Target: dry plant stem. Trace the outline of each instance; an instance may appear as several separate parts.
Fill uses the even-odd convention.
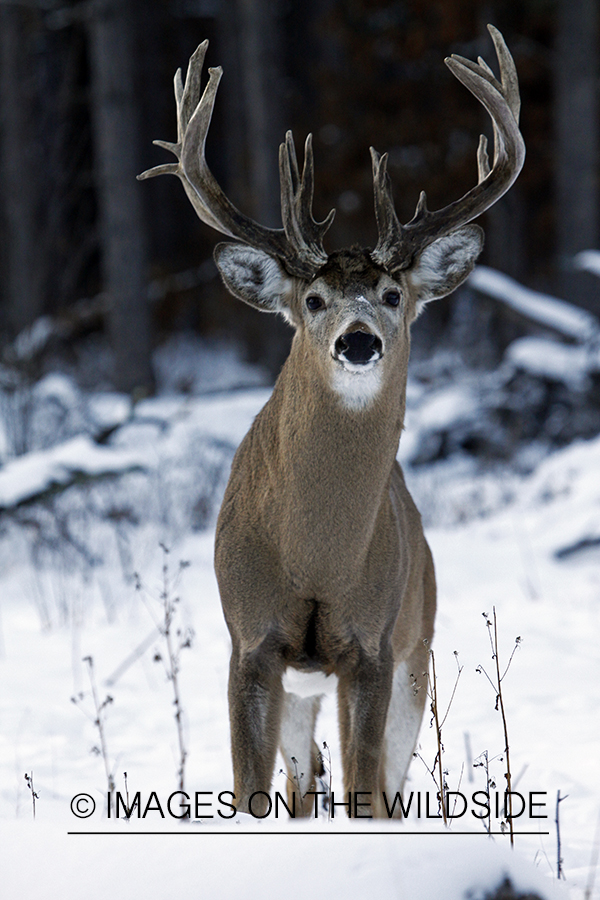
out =
[[[451,814],[450,813],[450,818],[453,819],[455,813],[458,796],[460,792],[464,771],[464,762],[461,766],[461,770],[458,782],[457,789],[457,795],[454,801]]]
[[[279,770],[279,775],[284,774],[287,780],[294,786],[294,790],[297,790],[300,801],[300,807],[301,815],[304,816],[304,810],[303,801],[306,794],[302,795],[300,780],[303,777],[304,773],[298,773],[298,767],[297,760],[294,756],[290,758],[294,766],[295,774],[292,779],[287,772],[282,769]]]
[[[458,669],[457,675],[446,711],[440,722],[439,715],[439,708],[437,690],[437,679],[435,667],[435,659],[433,650],[429,650],[432,674],[427,673],[428,692],[431,703],[431,711],[435,720],[437,748],[437,753],[432,770],[428,769],[439,789],[440,805],[444,824],[448,826],[448,814],[446,794],[447,786],[444,781],[443,764],[443,755],[442,730],[453,702],[462,670],[458,660],[458,655],[456,651],[454,653]],[[434,772],[437,764],[438,772],[437,781]]]
[[[185,766],[187,755],[183,731],[183,713],[178,680],[179,666],[179,652],[174,646],[171,628],[175,612],[175,602],[170,595],[168,577],[167,548],[163,546],[164,559],[163,566],[163,589],[161,596],[163,603],[164,617],[163,634],[167,645],[168,661],[167,675],[172,684],[175,710],[175,717],[179,751],[178,786],[180,791],[184,791],[185,773]]]
[[[486,613],[483,613],[486,622],[492,653],[492,658],[495,662],[496,674],[496,679],[494,683],[482,665],[478,666],[476,671],[485,674],[496,694],[496,703],[495,708],[501,712],[505,745],[506,769],[504,777],[506,781],[505,802],[505,813],[508,821],[511,847],[514,847],[514,831],[512,813],[512,780],[510,758],[510,749],[505,708],[502,691],[502,682],[509,669],[516,651],[521,641],[520,637],[515,638],[515,645],[505,669],[501,675],[498,648],[498,639],[496,610],[493,606],[493,624]]]
[[[292,761],[294,765],[295,774],[294,778],[296,785],[298,789],[298,793],[300,800],[300,807],[302,816],[304,815],[304,811],[303,802],[304,797],[301,791],[301,779],[305,773],[298,773],[298,763],[296,758],[292,756]]]
[[[484,750],[485,758],[486,786],[488,794],[488,800],[490,796],[490,791],[491,783],[490,785],[489,762],[489,755],[487,749],[485,752]],[[488,806],[487,829],[488,834],[491,835],[491,800],[489,800]]]
[[[33,818],[35,821],[36,815],[36,801],[39,797],[34,788],[34,784],[33,769],[29,775],[29,773],[25,773],[24,777],[31,794],[32,800],[32,806]]]
[[[139,574],[135,573],[136,587],[158,631],[165,641],[166,647],[166,660],[159,651],[155,651],[154,660],[163,664],[167,678],[171,683],[173,692],[174,717],[176,726],[179,755],[177,774],[179,791],[184,791],[185,781],[185,767],[188,754],[185,743],[183,720],[184,713],[181,699],[180,686],[178,677],[180,668],[179,661],[181,650],[192,646],[193,632],[190,628],[182,632],[178,627],[174,633],[173,628],[178,604],[180,598],[173,593],[182,572],[190,563],[181,560],[178,569],[174,577],[170,578],[168,560],[169,549],[161,542],[160,546],[163,553],[162,585],[158,596],[143,584]],[[157,618],[151,606],[144,597],[144,593],[161,604],[161,617]]]
[[[113,774],[110,769],[108,752],[104,729],[103,712],[107,704],[112,702],[112,697],[107,696],[102,704],[99,702],[94,672],[93,657],[87,656],[82,660],[88,664],[88,672],[96,716],[94,723],[98,730],[100,742],[100,749],[104,764],[108,788],[108,792],[112,801],[112,796],[115,790],[115,783]]]
[[[429,679],[429,683],[431,702],[431,710],[435,719],[437,747],[437,760],[439,784],[439,792],[440,804],[444,823],[446,826],[448,821],[447,815],[442,763],[443,747],[441,737],[441,728],[438,715],[437,688],[434,651],[430,649],[430,655],[432,667],[432,675]]]
[[[564,880],[563,863],[563,859],[561,853],[560,820],[559,811],[560,802],[566,799],[568,795],[564,797],[560,797],[560,790],[557,791],[556,808],[555,819],[557,839],[557,880]]]
[[[327,793],[328,822],[331,822],[332,792],[332,775],[331,754],[330,749],[325,741],[323,743],[323,748],[327,753],[327,758],[322,751],[319,755],[319,757],[324,769],[328,776]]]
[[[127,772],[123,773],[125,787],[126,797],[126,819],[128,820],[131,818],[132,810],[130,806],[129,800],[128,783]]]
[[[514,847],[514,830],[512,814],[512,788],[509,741],[506,717],[501,685],[504,675],[500,676],[500,670],[498,648],[497,621],[495,606],[493,609],[494,637],[493,650],[493,654],[495,658],[497,681],[497,705],[499,704],[502,719],[505,742],[506,768],[505,776],[507,791],[507,806],[506,813],[509,823],[510,839],[511,847]],[[512,654],[507,667],[504,673],[505,675],[512,660]]]

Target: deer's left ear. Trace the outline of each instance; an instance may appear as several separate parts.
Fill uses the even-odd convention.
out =
[[[280,313],[289,319],[289,309],[288,302],[292,286],[292,280],[277,259],[262,251],[241,243],[218,243],[214,251],[215,262],[225,285],[232,294],[247,303],[265,312]]]
[[[413,267],[406,274],[416,290],[418,312],[427,301],[444,297],[456,289],[470,274],[483,247],[484,233],[478,225],[466,225],[433,242],[421,253]]]

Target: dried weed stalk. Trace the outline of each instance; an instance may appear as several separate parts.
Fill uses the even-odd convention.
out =
[[[180,561],[175,574],[171,573],[169,566],[169,549],[162,543],[160,546],[163,553],[162,582],[158,596],[143,583],[139,573],[134,574],[136,588],[142,597],[158,631],[164,640],[166,653],[162,653],[157,649],[154,654],[153,661],[163,663],[167,679],[172,684],[174,711],[179,755],[177,774],[179,791],[184,791],[185,779],[185,766],[188,753],[184,733],[184,711],[182,703],[179,677],[181,651],[191,647],[194,635],[192,628],[180,628],[176,622],[177,614],[180,598],[175,593],[181,574],[190,564],[186,561]],[[146,596],[158,601],[159,618],[155,610],[146,600]]]
[[[71,701],[80,708],[85,715],[92,721],[98,732],[99,744],[93,746],[91,752],[102,757],[104,765],[108,792],[107,803],[112,802],[112,796],[115,790],[115,782],[113,770],[111,769],[105,731],[105,719],[107,707],[114,702],[112,696],[107,694],[104,700],[100,702],[95,678],[93,656],[85,656],[82,661],[87,665],[95,716],[91,716],[81,705],[86,695],[82,692],[75,696],[71,697]]]
[[[414,755],[422,761],[433,780],[437,788],[438,807],[445,825],[448,825],[449,814],[448,805],[448,796],[449,787],[446,779],[447,771],[443,767],[443,761],[444,747],[442,739],[442,730],[454,700],[458,684],[463,668],[459,663],[458,652],[454,650],[454,655],[457,667],[457,674],[450,698],[443,717],[440,717],[440,710],[434,652],[428,646],[428,641],[423,641],[428,649],[430,665],[426,674],[427,680],[427,695],[430,701],[430,709],[432,716],[429,727],[435,727],[437,750],[431,769],[417,751]],[[413,683],[413,689],[418,690],[416,678]]]
[[[35,821],[36,813],[36,800],[39,799],[39,794],[35,791],[34,786],[34,782],[33,769],[30,773],[25,773],[24,777],[28,788],[31,794],[32,800],[32,806],[33,818]]]
[[[508,822],[511,846],[514,847],[514,833],[512,809],[512,780],[510,756],[510,748],[504,699],[502,691],[502,683],[510,667],[517,649],[521,642],[521,636],[516,636],[515,644],[505,669],[501,675],[498,647],[498,641],[497,620],[495,607],[493,607],[493,620],[489,617],[487,613],[483,613],[489,637],[493,660],[495,664],[495,676],[493,680],[481,664],[476,668],[476,672],[485,675],[496,694],[495,709],[501,712],[505,746],[504,751],[506,764],[504,777],[506,781],[505,800],[505,814]]]

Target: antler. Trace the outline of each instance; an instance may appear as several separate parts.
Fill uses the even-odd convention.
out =
[[[222,71],[221,67],[209,69],[209,80],[201,97],[201,75],[208,42],[204,40],[190,58],[184,86],[180,68],[176,73],[174,82],[177,111],[178,137],[177,143],[153,141],[159,146],[172,152],[179,162],[157,166],[140,174],[137,179],[144,179],[163,174],[176,174],[182,182],[187,195],[200,219],[218,231],[277,257],[289,273],[309,279],[328,258],[321,242],[336,213],[333,209],[322,223],[317,223],[312,216],[313,170],[312,135],[307,136],[303,169],[300,175],[291,131],[287,133],[285,143],[280,145],[279,162],[283,229],[273,229],[262,226],[239,211],[225,195],[208,167],[205,157],[205,145]]]
[[[494,122],[494,161],[491,169],[487,151],[487,139],[481,135],[477,153],[478,171],[478,184],[460,199],[437,211],[427,210],[425,192],[421,193],[413,219],[406,225],[401,225],[395,212],[390,180],[387,170],[388,154],[381,156],[371,147],[375,200],[375,210],[379,233],[378,242],[371,256],[391,271],[407,268],[417,254],[438,238],[470,222],[492,206],[514,183],[524,163],[525,147],[518,125],[520,106],[518,79],[513,59],[500,32],[492,25],[487,26],[494,43],[500,67],[500,83],[482,58],[478,57],[478,64],[454,54],[444,61],[455,76],[485,107]]]

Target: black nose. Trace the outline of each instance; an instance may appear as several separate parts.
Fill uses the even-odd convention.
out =
[[[338,357],[343,357],[348,361],[355,364],[365,364],[373,359],[374,355],[381,354],[382,346],[381,340],[376,335],[362,331],[354,331],[345,334],[339,337],[335,344],[335,352]]]

